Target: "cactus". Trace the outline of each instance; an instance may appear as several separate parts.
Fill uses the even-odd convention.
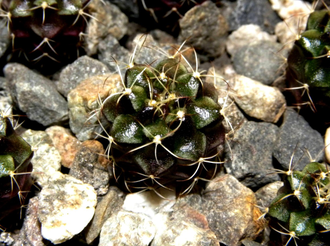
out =
[[[329,205],[330,201],[330,172],[325,164],[321,164],[316,162],[311,162],[301,171],[288,170],[285,174],[284,186],[279,191],[277,196],[272,202],[267,212],[271,217],[271,225],[274,230],[289,237],[286,242],[287,246],[291,240],[293,245],[293,241],[299,240],[299,245],[325,245],[329,242],[330,222],[330,209]]]
[[[194,190],[197,182],[201,183],[213,177],[219,169],[219,153],[217,146],[224,144],[224,129],[222,123],[223,117],[220,112],[221,108],[217,102],[218,98],[217,93],[213,85],[205,82],[198,71],[194,71],[184,65],[185,58],[172,56],[157,62],[155,66],[131,63],[125,73],[122,83],[124,88],[122,92],[112,94],[102,102],[101,115],[105,118],[107,123],[101,125],[105,131],[103,138],[107,139],[110,143],[107,149],[107,156],[113,161],[113,174],[120,186],[130,192],[145,190],[156,190],[160,187],[174,189],[179,193],[184,194]]]
[[[330,119],[328,115],[330,102],[330,38],[329,34],[330,28],[330,10],[326,9],[315,11],[309,15],[306,29],[295,42],[293,47],[288,57],[287,79],[289,83],[289,89],[293,93],[295,102],[299,104],[309,104],[313,110],[319,112],[317,115],[307,115],[307,117],[305,118],[316,119],[310,124],[316,128],[319,128],[321,122],[329,122]]]
[[[35,62],[41,59],[50,61],[61,62],[70,60],[70,56],[76,57],[77,53],[77,48],[81,43],[81,36],[85,29],[87,22],[87,18],[92,17],[86,12],[86,8],[90,0],[67,0],[63,1],[51,0],[1,0],[1,16],[7,19],[7,25],[12,41],[12,47],[13,51],[19,51],[18,54],[24,53],[27,59],[31,62]]]
[[[13,214],[13,212],[18,211],[25,203],[25,201],[32,184],[30,174],[32,170],[32,165],[30,161],[33,155],[30,145],[23,140],[14,130],[9,119],[6,117],[0,116],[0,188],[0,223],[3,227],[12,224],[12,219],[9,215]]]

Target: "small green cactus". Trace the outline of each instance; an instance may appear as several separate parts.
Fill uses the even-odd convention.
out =
[[[86,8],[90,0],[67,0],[63,1],[53,0],[1,0],[1,16],[7,19],[7,25],[12,41],[12,47],[13,51],[19,51],[18,54],[24,53],[26,58],[32,63],[38,61],[43,58],[48,58],[49,61],[63,62],[68,60],[71,56],[76,57],[77,53],[77,47],[81,45],[81,36],[85,29],[87,22],[86,18],[91,17],[87,12]]]
[[[325,245],[329,242],[330,222],[330,171],[326,168],[325,164],[321,164],[316,162],[311,162],[301,171],[294,171],[290,170],[285,173],[284,185],[279,191],[277,196],[272,202],[267,212],[271,217],[271,227],[277,232],[288,236],[286,243],[287,246],[291,240],[293,245],[298,239],[298,245]]]
[[[193,71],[185,66],[182,57],[170,57],[157,62],[155,66],[136,64],[129,65],[122,80],[124,91],[111,95],[103,101],[101,112],[106,119],[108,126],[105,130],[105,137],[110,143],[107,149],[107,155],[113,160],[113,172],[118,183],[130,192],[145,190],[156,190],[161,187],[175,189],[179,193],[184,194],[194,190],[196,183],[205,181],[213,177],[220,168],[219,153],[217,146],[224,144],[224,129],[222,123],[223,117],[220,113],[221,108],[217,102],[218,98],[217,93],[213,85],[203,81],[198,71]]]
[[[0,190],[0,225],[7,226],[12,222],[12,219],[8,219],[9,215],[18,210],[25,204],[25,200],[32,185],[30,174],[32,170],[32,165],[30,161],[33,155],[30,145],[24,141],[21,137],[17,135],[12,126],[10,120],[6,117],[0,116]]]
[[[315,124],[311,123],[313,127],[317,128],[321,123],[319,122],[329,122],[330,118],[329,117],[330,93],[330,37],[329,33],[330,29],[330,10],[327,9],[315,11],[310,14],[307,24],[306,29],[295,42],[293,47],[288,57],[287,79],[289,84],[289,90],[293,93],[295,104],[304,105],[308,104],[313,110],[320,112],[316,115],[309,115],[305,117],[314,119]]]

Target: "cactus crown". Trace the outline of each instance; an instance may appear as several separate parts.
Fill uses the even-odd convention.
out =
[[[185,66],[183,56],[178,57],[174,56],[160,60],[155,66],[140,64],[131,64],[126,71],[122,83],[124,88],[122,92],[113,94],[104,100],[101,111],[107,122],[106,137],[110,142],[107,151],[108,155],[113,161],[114,176],[127,190],[132,192],[145,189],[155,190],[160,187],[166,188],[179,185],[183,194],[191,191],[198,180],[205,180],[211,178],[219,169],[218,152],[217,147],[224,142],[224,131],[222,123],[221,109],[217,102],[217,94],[215,89],[212,85],[205,83],[197,71],[193,72]]]
[[[272,228],[279,233],[288,235],[290,240],[295,241],[298,237],[299,241],[299,245],[321,245],[320,242],[325,242],[329,240],[329,236],[326,232],[330,231],[330,209],[329,205],[330,189],[330,174],[325,165],[315,162],[311,162],[301,171],[288,171],[285,175],[284,185],[279,191],[278,196],[274,199],[269,208],[268,213],[272,218],[271,223],[274,227]]]
[[[50,60],[60,62],[68,60],[71,56],[76,57],[77,53],[77,48],[80,44],[81,39],[81,35],[85,29],[87,22],[86,17],[90,17],[85,9],[90,0],[67,0],[63,1],[51,0],[2,0],[1,5],[1,16],[7,18],[7,26],[12,39],[12,49],[18,53],[24,53],[27,59],[34,62],[38,61],[42,58],[46,57]]]

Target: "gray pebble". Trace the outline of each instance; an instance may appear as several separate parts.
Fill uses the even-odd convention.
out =
[[[281,57],[281,51],[282,45],[271,41],[261,40],[263,41],[257,41],[246,45],[242,47],[237,51],[233,57],[233,61],[234,67],[237,73],[251,78],[261,82],[264,84],[268,85],[272,84],[275,80],[277,78],[281,75],[280,72],[281,67],[284,63],[284,57],[285,56]]]
[[[284,115],[284,119],[279,131],[273,154],[276,159],[280,164],[284,170],[289,170],[290,160],[293,155],[292,167],[297,170],[302,170],[306,164],[308,164],[311,160],[307,154],[307,150],[313,159],[317,157],[316,161],[319,161],[323,159],[323,154],[324,144],[323,139],[320,133],[310,127],[303,117],[298,114],[297,112],[292,109],[287,109]]]
[[[36,121],[42,125],[47,126],[58,123],[62,123],[68,120],[68,110],[67,103],[63,97],[58,92],[53,82],[39,74],[36,73],[24,66],[17,63],[10,63],[5,66],[4,71],[10,93],[13,100],[20,110],[26,113],[29,119]]]

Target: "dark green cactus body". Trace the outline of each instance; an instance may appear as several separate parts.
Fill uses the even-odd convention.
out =
[[[107,131],[107,138],[112,141],[109,155],[113,160],[114,175],[118,178],[118,182],[125,186],[128,191],[135,191],[145,189],[156,189],[160,187],[168,187],[179,186],[182,193],[187,193],[193,189],[195,183],[199,180],[212,178],[219,168],[219,159],[217,147],[224,143],[224,130],[222,124],[223,118],[220,113],[221,109],[217,102],[217,93],[214,87],[204,82],[187,69],[177,58],[169,58],[159,62],[154,68],[143,65],[135,65],[127,69],[123,82],[125,88],[123,92],[112,95],[105,100],[102,109],[102,113],[106,118],[110,127]]]
[[[314,11],[309,17],[306,29],[295,43],[288,57],[288,64],[287,77],[289,82],[289,86],[291,89],[301,87],[299,90],[292,90],[295,99],[295,103],[302,104],[306,104],[307,101],[314,107],[314,111],[319,111],[319,114],[315,116],[310,115],[306,118],[315,118],[315,122],[320,121],[326,122],[329,121],[330,117],[322,118],[325,114],[329,115],[330,91],[330,19],[330,11],[326,9],[322,10]]]
[[[33,155],[30,145],[24,141],[21,137],[16,134],[8,118],[4,118],[0,115],[0,188],[0,225],[7,225],[6,219],[11,213],[20,209],[25,204],[25,200],[32,184],[30,173],[32,170],[32,165],[30,161]],[[10,218],[8,223],[12,222]]]
[[[313,162],[306,165],[306,167],[301,171],[293,171],[286,176],[284,182],[284,186],[279,190],[278,195],[273,201],[269,208],[268,214],[272,217],[271,225],[278,230],[286,233],[293,232],[295,236],[299,239],[298,244],[301,245],[327,245],[325,243],[329,242],[330,220],[330,209],[329,205],[330,201],[330,184],[329,173],[324,164]],[[288,230],[286,231],[277,224],[280,224]],[[292,238],[292,245],[294,245],[294,241]],[[317,244],[323,241],[324,244]]]
[[[1,4],[3,15],[6,15],[8,20],[8,26],[12,40],[13,50],[19,53],[24,53],[30,62],[35,62],[43,58],[43,60],[50,60],[60,62],[66,62],[72,56],[76,57],[77,53],[77,48],[80,44],[81,38],[80,34],[84,32],[86,26],[85,7],[91,0],[67,0],[63,1],[51,0],[3,0]]]

